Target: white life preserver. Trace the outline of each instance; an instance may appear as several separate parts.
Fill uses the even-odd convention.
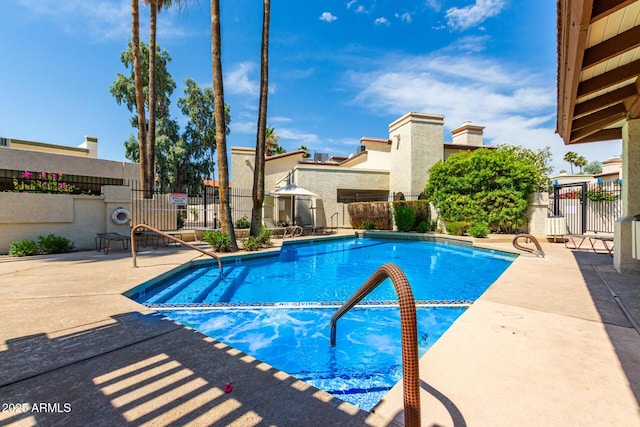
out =
[[[131,216],[130,211],[124,208],[119,208],[113,211],[111,218],[114,224],[121,225],[127,224],[131,221]]]

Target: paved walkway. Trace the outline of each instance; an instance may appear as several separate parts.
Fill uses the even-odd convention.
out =
[[[396,386],[371,413],[364,412],[248,356],[152,312],[121,295],[125,291],[198,256],[194,251],[173,247],[140,253],[137,269],[133,269],[130,254],[116,249],[108,255],[86,252],[22,259],[0,258],[0,425],[93,426],[148,425],[267,425],[290,426],[362,425],[383,426],[402,423],[402,389]],[[421,359],[422,417],[424,426],[640,426],[640,337],[615,300],[619,300],[640,323],[640,276],[616,274],[609,255],[570,251],[561,244],[543,243],[546,259],[523,254]],[[490,239],[482,244],[501,249],[513,248],[505,239]],[[224,385],[233,379],[235,388],[228,395],[223,392]]]

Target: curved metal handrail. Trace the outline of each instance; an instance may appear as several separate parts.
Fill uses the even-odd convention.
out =
[[[401,318],[401,334],[404,398],[405,426],[420,426],[421,421],[420,410],[420,399],[419,366],[416,311],[415,301],[408,281],[404,273],[397,265],[390,263],[385,263],[376,270],[373,274],[342,306],[332,317],[330,323],[330,345],[335,347],[336,339],[336,323],[341,317],[376,288],[381,283],[387,278],[391,279],[398,296]]]
[[[333,225],[333,218],[336,217],[336,226],[335,228],[338,229],[339,227],[339,211],[338,213],[337,211],[333,213],[330,218],[331,224],[331,228],[334,228]]]
[[[220,271],[220,275],[222,276],[223,272],[222,262],[219,256],[212,252],[206,251],[200,248],[175,237],[168,234],[155,228],[145,224],[138,224],[131,229],[131,246],[133,261],[133,266],[137,269],[136,250],[137,246],[135,240],[136,236],[135,234],[139,229],[144,228],[153,232],[168,239],[209,256],[217,260]]]
[[[513,242],[514,247],[517,249],[536,254],[536,256],[544,258],[545,254],[536,238],[532,234],[521,233],[523,234],[518,234],[514,237]],[[530,239],[535,245],[536,249],[531,248],[523,246],[517,241],[521,238]]]

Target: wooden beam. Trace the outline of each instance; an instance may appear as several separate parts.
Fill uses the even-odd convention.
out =
[[[570,144],[585,143],[606,141],[610,141],[615,140],[622,139],[622,128],[613,128],[611,129],[604,129],[596,132],[588,136],[576,141],[571,141]]]
[[[572,127],[572,131],[584,128],[594,123],[599,123],[603,121],[607,122],[609,118],[614,117],[618,118],[621,115],[625,116],[627,112],[626,108],[622,102],[598,111],[574,120]]]
[[[558,96],[557,131],[566,142],[570,139],[571,129],[571,124],[573,120],[573,113],[580,76],[590,19],[592,12],[593,0],[565,0],[558,3]]]
[[[629,5],[633,3],[638,0],[596,0],[593,5],[593,8],[591,18],[592,23],[600,19],[602,19]]]
[[[640,96],[638,96],[629,102],[629,105],[627,109],[627,119],[635,119],[640,118]]]
[[[610,106],[621,102],[625,99],[634,96],[638,95],[638,89],[635,84],[630,84],[618,89],[580,103],[575,106],[574,114],[574,118],[583,116]]]
[[[620,113],[602,118],[601,120],[592,122],[591,124],[580,129],[575,131],[571,131],[571,137],[570,139],[572,143],[592,135],[605,128],[612,125],[621,120],[625,118],[626,112],[624,113]]]
[[[581,97],[600,91],[629,79],[636,78],[640,75],[640,59],[627,64],[613,69],[609,71],[589,79],[581,82],[578,87],[577,97]]]
[[[602,42],[590,48],[585,51],[582,69],[584,69],[596,65],[621,54],[637,47],[640,46],[640,25],[628,30]]]

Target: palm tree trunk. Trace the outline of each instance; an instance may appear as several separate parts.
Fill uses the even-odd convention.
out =
[[[266,140],[267,107],[268,101],[268,59],[269,37],[270,15],[270,0],[263,0],[263,22],[262,35],[261,58],[260,94],[256,144],[254,177],[253,190],[253,201],[252,216],[250,232],[251,236],[259,236],[262,228],[262,210],[265,194]]]
[[[148,191],[153,195],[155,180],[155,163],[156,121],[156,35],[157,13],[158,8],[155,1],[150,1],[150,24],[149,47],[149,80],[148,84],[149,92],[149,118],[147,138],[148,138],[147,157],[147,168],[146,172],[148,181]]]
[[[230,236],[231,242],[230,246],[232,251],[238,251],[229,202],[229,187],[228,183],[229,179],[228,164],[226,142],[226,129],[224,95],[222,75],[221,46],[220,15],[220,9],[219,0],[210,0],[211,12],[211,23],[212,67],[214,100],[216,141],[218,156],[218,174],[222,231]]]
[[[140,59],[139,22],[139,5],[138,0],[131,0],[132,10],[132,46],[133,62],[134,80],[136,103],[138,130],[139,151],[140,163],[140,183],[145,198],[151,198],[154,196],[146,191],[148,187],[146,170],[147,164],[146,127],[145,111],[143,87],[141,66]]]

